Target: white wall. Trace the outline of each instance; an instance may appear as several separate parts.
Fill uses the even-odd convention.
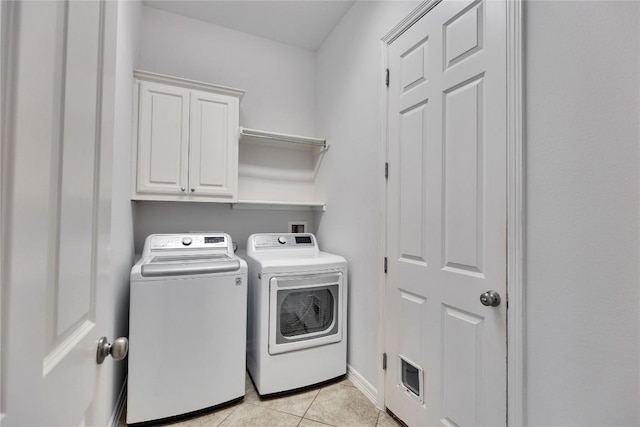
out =
[[[133,237],[133,220],[132,203],[130,199],[130,176],[132,129],[133,69],[138,56],[139,38],[138,32],[141,4],[139,0],[133,0],[117,3],[117,41],[116,50],[114,135],[112,185],[111,228],[111,272],[110,283],[111,289],[109,315],[107,329],[110,342],[121,336],[128,336],[129,300],[129,276],[134,254]],[[99,406],[96,419],[102,421],[102,425],[107,425],[116,405],[126,374],[127,361],[114,362],[111,358],[107,358],[100,370],[100,389],[96,401]]]
[[[370,391],[375,392],[378,387],[378,370],[381,357],[378,350],[378,280],[382,265],[378,252],[378,215],[379,181],[383,159],[379,158],[383,73],[382,43],[380,39],[420,3],[398,1],[394,2],[357,2],[347,13],[317,52],[316,67],[316,131],[331,143],[320,172],[319,183],[328,205],[327,212],[318,214],[316,220],[318,238],[324,250],[344,255],[349,263],[349,320],[348,364],[370,383]]]
[[[533,426],[558,425],[567,426],[640,425],[639,294],[639,204],[640,6],[639,2],[560,2],[532,1],[525,4],[526,114],[526,387],[525,399],[527,424]]]
[[[229,205],[216,203],[138,202],[135,219],[135,245],[137,253],[141,253],[145,238],[150,234],[159,233],[176,233],[192,231],[220,231],[228,233],[240,249],[245,249],[247,240],[250,234],[260,232],[287,232],[289,221],[307,221],[310,230],[314,231],[313,216],[312,211],[284,211],[231,209]]]
[[[233,87],[246,90],[240,105],[240,122],[241,126],[295,134],[314,135],[314,102],[315,52],[291,46],[204,22],[180,16],[143,5],[141,20],[141,40],[139,69]],[[305,220],[313,231],[311,212],[246,210],[231,210],[228,205],[192,203],[163,203],[137,202],[138,210],[135,223],[136,251],[140,252],[146,235],[153,233],[180,232],[192,230],[215,230],[228,232],[242,249],[249,234],[257,232],[287,232],[288,221]],[[241,148],[241,162],[244,152]]]
[[[241,104],[240,125],[247,127],[297,134],[314,134],[314,52],[280,43],[208,23],[180,16],[147,6],[143,6],[141,25],[141,42],[140,69],[247,90]]]

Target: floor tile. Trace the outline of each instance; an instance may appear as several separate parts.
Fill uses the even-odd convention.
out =
[[[344,385],[347,386],[356,387],[346,375],[343,380],[338,382],[338,384]]]
[[[378,411],[375,407],[357,388],[339,384],[335,384],[321,389],[311,406],[303,418],[309,419],[336,426],[376,426],[378,418]]]
[[[262,427],[296,427],[302,418],[296,416],[249,403],[245,402],[237,407],[220,425],[222,427],[237,427],[241,426]]]
[[[245,395],[245,401],[260,406],[298,416],[303,416],[317,395],[319,391],[318,389],[300,392],[276,398],[266,399],[261,399],[253,388]]]
[[[315,421],[307,419],[302,419],[298,427],[326,427],[329,425]]]
[[[397,422],[394,418],[384,411],[380,411],[380,413],[377,424],[377,427],[395,427],[402,426],[401,424]]]
[[[376,426],[376,420],[381,427],[398,427],[397,423],[386,413],[379,416],[373,404],[345,377],[338,381],[325,387],[269,399],[260,399],[248,374],[245,381],[246,396],[242,402],[196,417],[163,424],[163,426],[170,427],[265,426],[294,426],[299,425],[303,427],[344,426]],[[125,427],[126,405],[117,427]]]
[[[175,421],[170,423],[160,424],[159,427],[215,427],[220,425],[239,405],[228,406],[210,413],[204,414],[196,417]]]

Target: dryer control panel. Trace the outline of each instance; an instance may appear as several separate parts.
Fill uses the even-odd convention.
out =
[[[309,233],[286,233],[282,234],[257,234],[250,236],[248,247],[252,247],[256,250],[265,249],[271,249],[286,248],[290,249],[295,248],[317,248],[315,237]]]

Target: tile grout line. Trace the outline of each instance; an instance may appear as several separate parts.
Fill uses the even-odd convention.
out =
[[[232,411],[231,411],[216,425],[216,427],[222,425],[222,423],[234,413],[239,406],[243,403],[244,403],[244,398],[242,401],[235,405],[235,406]]]
[[[258,393],[257,395],[258,399],[257,403],[249,402],[247,401],[246,403],[251,405],[270,410],[290,415],[297,417],[303,417],[304,415],[301,416],[284,410],[270,407],[265,405],[261,405],[260,403],[263,402],[260,398]],[[313,402],[317,396],[317,392],[315,397],[314,395],[314,398],[311,403],[313,403]],[[280,399],[281,398],[275,398],[276,401]],[[310,403],[309,408],[311,405]],[[306,410],[305,413],[306,415]]]
[[[337,382],[326,386],[321,388],[314,398],[313,400],[305,412],[305,413],[302,418],[302,419],[298,425],[299,426],[301,422],[305,419],[319,423],[328,426],[333,427],[337,427],[330,424],[329,424],[310,418],[309,419],[305,418],[309,410],[319,395],[321,391],[333,386],[340,386],[350,388],[355,388],[357,391],[357,387],[356,387],[352,384],[347,385],[342,383],[342,380],[341,382]],[[379,417],[379,413],[377,418],[376,421],[376,425],[373,427],[377,427],[377,422]]]
[[[255,406],[259,408],[281,413],[288,415],[297,417],[301,418],[301,416],[299,415],[284,411],[284,410],[273,408],[255,403],[249,402],[245,402],[249,405]]]
[[[310,418],[305,418],[309,410],[319,395],[322,390],[335,385],[339,385],[343,387],[349,387],[354,388],[354,386],[340,383],[335,383],[328,386],[323,387],[318,390],[314,397],[302,416],[281,410],[282,409],[271,408],[267,406],[260,405],[261,400],[259,395],[256,390],[256,395],[259,401],[255,402],[250,402],[245,399],[236,404],[233,408],[216,426],[222,425],[240,406],[245,404],[264,409],[277,412],[296,417],[300,417],[300,420],[297,425],[298,427],[304,419],[327,426],[332,427],[336,427],[330,424]],[[376,426],[380,416],[380,410],[377,417]],[[255,388],[252,383],[252,387],[255,391]],[[246,396],[248,392],[245,392],[245,398]]]
[[[329,424],[323,423],[325,422],[315,421],[317,420],[303,418],[298,425],[299,426],[302,421],[303,420],[310,421],[314,423],[321,424],[323,426],[332,427],[336,427],[336,426]]]
[[[314,397],[314,398],[306,410],[301,419],[300,423],[305,419],[306,415],[313,404],[319,395],[320,393],[324,388],[325,387],[322,387]],[[316,420],[311,420],[314,421]]]
[[[240,405],[245,404],[268,410],[277,412],[292,416],[299,417],[298,415],[287,412],[277,409],[266,406],[261,405],[258,403],[262,402],[259,394],[253,382],[251,382],[252,389],[255,393],[258,400],[257,403],[249,402],[246,398],[248,392],[245,390],[245,399],[236,406],[233,411],[222,420],[218,425],[219,426],[233,413]],[[301,421],[297,424],[299,425]],[[302,417],[299,418],[302,420]],[[314,399],[315,401],[315,396]]]
[[[276,409],[265,406],[260,405],[252,402],[242,402],[242,404],[250,405],[251,406],[264,410],[276,412],[287,415],[303,419],[302,418],[302,417],[298,415],[283,411],[283,410]],[[235,408],[225,419],[230,416],[234,411],[235,413]],[[218,426],[220,425],[219,423]]]

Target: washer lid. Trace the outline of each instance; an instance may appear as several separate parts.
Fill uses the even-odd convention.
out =
[[[202,255],[172,256],[156,256],[141,265],[141,276],[146,277],[170,276],[219,273],[237,271],[240,269],[241,265],[240,261],[223,254],[204,254]]]

